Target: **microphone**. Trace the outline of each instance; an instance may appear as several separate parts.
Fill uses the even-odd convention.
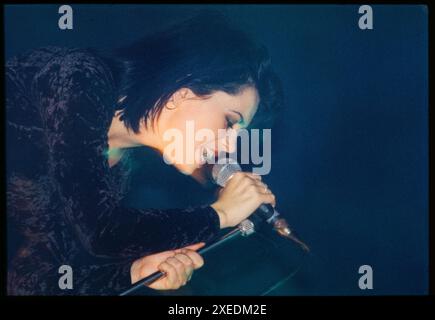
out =
[[[310,250],[306,244],[296,237],[294,233],[290,228],[286,220],[280,216],[279,212],[269,204],[261,204],[257,210],[249,218],[250,220],[252,216],[255,220],[265,221],[272,226],[275,231],[281,236],[296,242],[304,251],[309,252]],[[225,187],[226,183],[232,178],[234,174],[242,170],[239,164],[233,158],[226,158],[224,159],[219,159],[217,164],[214,165],[212,169],[212,177],[215,183],[221,187]],[[221,160],[225,160],[222,164]]]

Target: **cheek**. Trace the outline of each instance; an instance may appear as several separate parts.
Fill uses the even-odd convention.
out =
[[[225,117],[220,109],[216,107],[205,104],[198,107],[190,117],[189,119],[193,121],[195,129],[195,133],[199,131],[206,131],[212,133],[216,138],[218,135],[219,129],[225,129],[226,125]]]
[[[215,112],[210,112],[202,117],[196,119],[195,126],[196,131],[204,131],[208,132],[210,136],[206,138],[202,138],[202,141],[195,143],[200,144],[205,142],[206,139],[209,142],[214,141],[219,138],[219,133],[226,128],[226,121],[224,116],[221,112],[213,111]]]
[[[172,126],[178,128],[185,128],[187,121],[194,122],[195,130],[206,129],[212,130],[212,131],[217,133],[217,129],[222,129],[226,127],[226,123],[224,114],[217,105],[208,101],[190,101],[181,105],[177,112],[173,114],[172,121]]]
[[[210,132],[213,132],[216,137],[217,137],[219,130],[225,129],[226,125],[226,121],[217,116],[215,117],[208,116],[207,118],[201,119],[199,121],[195,122],[195,128],[199,130],[201,129],[210,130]]]
[[[192,118],[195,122],[195,126],[200,129],[207,128],[213,130],[219,128],[224,119],[223,114],[219,107],[214,104],[207,101],[208,102],[198,103],[195,109],[191,111]]]
[[[195,161],[198,165],[200,155],[206,146],[211,151],[217,149],[218,143],[219,131],[226,128],[226,124],[225,113],[216,106],[205,103],[185,105],[184,108],[179,110],[176,114],[174,113],[169,125],[171,127],[182,133],[183,137],[185,152],[194,152]],[[207,131],[207,135],[203,133]]]

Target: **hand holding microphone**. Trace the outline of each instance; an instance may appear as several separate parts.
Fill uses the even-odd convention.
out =
[[[251,173],[238,171],[229,179],[224,188],[219,191],[219,197],[217,201],[210,206],[219,214],[221,228],[232,227],[237,225],[251,215],[262,204],[269,204],[275,207],[275,197],[273,194],[261,180],[261,176]]]

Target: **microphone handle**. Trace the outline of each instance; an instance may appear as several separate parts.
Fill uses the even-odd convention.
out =
[[[261,220],[268,222],[266,223],[272,223],[279,217],[279,213],[269,204],[261,204],[259,208],[254,212],[253,216],[258,216],[262,219]]]

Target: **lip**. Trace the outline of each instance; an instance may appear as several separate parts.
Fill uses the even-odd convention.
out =
[[[199,157],[200,157],[199,161],[199,165],[206,164],[204,163],[210,162],[208,161],[212,159],[212,154],[214,154],[212,150],[206,146],[201,146],[200,149]]]

